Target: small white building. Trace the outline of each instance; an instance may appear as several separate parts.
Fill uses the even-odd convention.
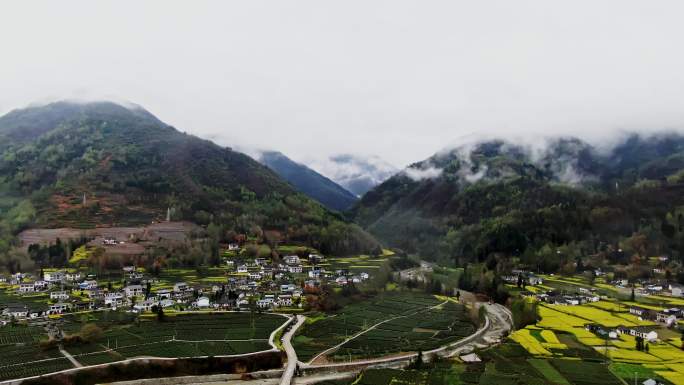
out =
[[[69,311],[71,307],[71,305],[67,303],[57,303],[49,306],[49,313],[52,314],[62,314]]]
[[[204,297],[199,297],[196,302],[196,306],[200,308],[206,308],[210,307],[210,301],[208,297],[202,296]]]
[[[296,255],[288,255],[283,258],[283,260],[286,264],[291,265],[300,264],[300,258]]]
[[[51,292],[50,295],[50,299],[53,300],[63,301],[64,300],[68,300],[70,296],[68,292],[66,291],[57,291],[55,292]]]
[[[63,281],[67,278],[66,277],[65,273],[62,271],[54,271],[52,272],[44,272],[43,276],[45,281],[54,283]]]
[[[124,292],[126,297],[131,297],[142,296],[143,294],[143,287],[140,285],[129,285],[124,288]]]
[[[173,292],[178,294],[183,293],[189,290],[187,283],[183,282],[179,282],[174,284]]]
[[[295,274],[302,273],[303,271],[303,269],[301,265],[289,265],[287,271],[288,269],[288,273]]]

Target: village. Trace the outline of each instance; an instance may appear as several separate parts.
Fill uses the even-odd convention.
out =
[[[16,273],[9,276],[0,276],[0,303],[1,325],[24,320],[40,320],[69,313],[108,310],[122,310],[134,313],[169,311],[227,310],[240,311],[256,310],[261,311],[302,309],[306,303],[304,293],[319,291],[322,285],[340,287],[362,283],[370,278],[369,272],[339,268],[331,269],[324,256],[312,253],[302,259],[297,255],[284,255],[277,264],[269,258],[239,258],[240,245],[231,243],[226,254],[237,257],[225,258],[218,269],[223,272],[222,276],[202,281],[182,281],[182,275],[173,281],[156,277],[135,266],[124,266],[119,273],[120,280],[112,281],[110,273],[104,280],[95,274],[71,268],[65,269],[43,269],[40,276],[24,273]],[[110,245],[117,241],[105,238],[103,244]]]

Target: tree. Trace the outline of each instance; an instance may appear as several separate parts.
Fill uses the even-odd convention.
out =
[[[158,306],[157,307],[157,312],[156,310],[157,320],[159,322],[163,322],[165,317],[164,311],[162,306],[160,305]]]
[[[95,342],[102,338],[103,332],[100,327],[93,323],[87,323],[81,328],[80,333],[81,338],[86,342]]]
[[[630,300],[631,302],[635,302],[635,290],[633,287],[631,291]]]

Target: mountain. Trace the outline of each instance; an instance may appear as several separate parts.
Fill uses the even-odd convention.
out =
[[[319,160],[311,162],[310,166],[321,173],[327,176],[342,186],[349,191],[360,197],[373,188],[386,180],[399,171],[397,168],[375,156],[367,157],[348,154],[339,154],[324,160]]]
[[[268,231],[276,232],[284,241],[303,242],[335,254],[366,252],[378,246],[371,236],[293,189],[289,184],[269,169],[243,154],[182,132],[162,122],[139,106],[125,106],[109,102],[83,103],[59,102],[12,111],[0,119],[0,226],[2,237],[0,251],[8,249],[8,236],[28,227],[64,227],[91,228],[97,226],[136,226],[164,219],[170,209],[173,220],[187,220],[203,225],[220,224],[225,231],[258,235]]]
[[[322,204],[330,209],[340,211],[344,211],[350,208],[358,199],[357,197],[331,180],[304,165],[293,161],[280,152],[270,151],[262,153],[259,159],[261,163],[267,166],[283,178],[289,182],[299,191]]]
[[[575,138],[553,139],[541,146],[531,146],[496,140],[470,144],[447,150],[408,167],[366,194],[352,210],[357,222],[386,243],[427,257],[461,260],[482,260],[493,254],[517,256],[529,261],[542,261],[556,267],[568,262],[547,252],[570,246],[576,255],[601,253],[609,244],[612,249],[629,249],[634,236],[647,238],[648,247],[640,252],[665,253],[684,256],[684,138],[676,133],[650,136],[632,135],[610,150],[601,149]]]

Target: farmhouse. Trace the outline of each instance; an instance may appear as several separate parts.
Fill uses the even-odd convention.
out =
[[[178,294],[179,293],[183,293],[187,291],[188,290],[188,286],[187,283],[183,282],[179,282],[175,284],[174,285],[173,292]]]
[[[57,291],[55,292],[51,292],[50,295],[50,299],[53,300],[65,300],[69,299],[69,293],[66,291]]]
[[[19,288],[18,291],[20,293],[31,293],[35,291],[35,287],[33,283],[21,283]]]
[[[684,286],[676,284],[671,284],[670,287],[671,295],[674,297],[682,297],[684,294]]]
[[[10,305],[3,310],[3,315],[10,317],[13,317],[19,319],[24,319],[28,317],[29,312],[28,308],[24,305]]]
[[[122,306],[124,303],[124,299],[123,294],[119,293],[107,293],[104,297],[104,302],[105,306],[115,307]]]
[[[291,265],[299,264],[300,262],[299,256],[295,255],[284,256],[283,260],[286,264]]]
[[[628,328],[623,326],[619,326],[616,330],[619,334],[628,334],[636,337],[640,337],[649,342],[653,342],[657,341],[658,335],[656,331],[649,327],[634,327]]]
[[[64,272],[62,271],[55,271],[53,272],[46,272],[43,274],[44,278],[45,281],[50,282],[61,282],[65,280],[66,276]]]
[[[677,308],[672,308],[670,309],[665,309],[656,313],[656,320],[657,322],[666,324],[667,326],[671,326],[677,323],[678,317],[682,317],[682,310]]]
[[[196,302],[196,306],[200,308],[206,308],[210,306],[210,301],[208,297],[206,297],[202,296],[204,297],[199,297]]]
[[[50,305],[49,309],[49,313],[52,314],[62,314],[69,311],[71,307],[71,304],[65,303],[59,303],[51,305]]]
[[[132,297],[139,296],[143,295],[143,287],[140,285],[129,285],[124,288],[124,292],[127,298],[128,297]]]
[[[148,299],[148,300],[143,301],[140,303],[134,305],[134,309],[135,309],[141,312],[146,311],[151,311],[152,307],[158,305],[158,303],[152,299]]]

